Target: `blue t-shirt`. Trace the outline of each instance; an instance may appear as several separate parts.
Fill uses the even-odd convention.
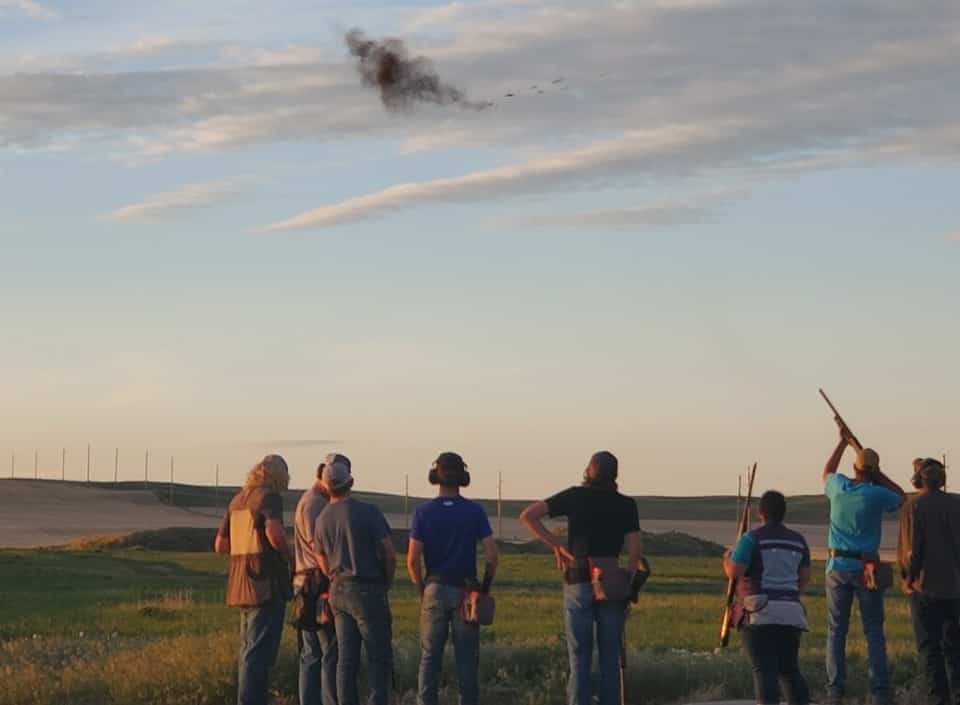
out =
[[[882,518],[884,513],[895,512],[901,505],[902,501],[898,494],[888,489],[868,483],[857,482],[840,473],[835,473],[826,478],[825,493],[830,501],[830,524],[828,536],[828,548],[865,553],[875,553],[879,551],[882,535]],[[839,557],[829,559],[826,570],[856,572],[862,570],[862,561],[855,559]]]
[[[439,497],[417,508],[411,527],[411,538],[422,543],[427,576],[436,576],[455,583],[477,577],[476,561],[477,543],[493,534],[486,512],[478,503],[456,495],[456,497]]]

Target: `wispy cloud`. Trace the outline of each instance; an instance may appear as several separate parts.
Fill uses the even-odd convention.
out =
[[[21,14],[37,20],[52,21],[61,19],[61,14],[56,10],[48,7],[39,3],[34,0],[0,0],[0,16],[7,14]]]
[[[229,179],[201,183],[187,184],[175,190],[149,196],[139,202],[120,207],[107,215],[109,219],[126,222],[156,222],[176,216],[185,211],[209,207],[237,199],[251,189],[251,182],[247,179]]]

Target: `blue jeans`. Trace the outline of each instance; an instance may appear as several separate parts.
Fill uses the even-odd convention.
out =
[[[368,705],[388,705],[392,681],[392,617],[385,587],[381,584],[364,583],[341,579],[334,582],[330,595],[330,604],[334,614],[339,654],[337,670],[337,691],[340,705],[359,705],[357,682],[360,660],[361,644],[365,645],[368,661],[369,694]]]
[[[846,642],[854,597],[858,600],[863,630],[867,644],[871,692],[883,696],[890,694],[890,686],[884,629],[884,609],[883,592],[867,590],[863,585],[862,574],[840,571],[828,571],[826,578],[826,595],[828,615],[828,633],[826,653],[827,687],[832,696],[843,696],[846,684]]]
[[[426,586],[421,603],[420,622],[421,656],[419,671],[419,682],[418,705],[438,705],[438,683],[446,641],[452,624],[453,641],[460,695],[459,705],[479,705],[479,625],[464,623],[460,616],[460,608],[464,595],[463,589],[434,583]]]
[[[622,602],[594,602],[591,583],[564,585],[564,603],[566,634],[570,671],[567,692],[567,705],[591,705],[591,676],[594,636],[595,632],[599,655],[600,681],[599,691],[600,705],[617,705],[620,701],[620,655],[626,616],[626,605]]]
[[[285,601],[280,596],[275,596],[266,603],[256,608],[244,608],[241,613],[240,635],[241,641],[238,663],[238,705],[267,705],[269,697],[269,673],[276,661],[282,636],[285,608]]]
[[[336,635],[333,625],[328,625],[315,632],[299,631],[300,650],[299,659],[299,685],[300,705],[338,705],[336,688],[338,653]]]

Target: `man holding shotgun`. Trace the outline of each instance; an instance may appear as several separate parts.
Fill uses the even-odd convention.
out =
[[[882,472],[876,451],[862,446],[821,390],[821,394],[834,412],[840,433],[839,441],[823,469],[822,477],[830,506],[826,592],[828,615],[828,639],[826,652],[827,704],[841,704],[846,684],[846,643],[853,600],[857,598],[868,651],[869,672],[872,701],[875,705],[892,705],[893,699],[889,678],[884,629],[884,592],[892,581],[892,576],[879,561],[883,513],[898,511],[905,498],[904,490]],[[856,450],[852,478],[838,472],[839,464],[848,445]]]

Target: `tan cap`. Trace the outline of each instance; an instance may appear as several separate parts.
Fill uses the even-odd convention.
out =
[[[869,448],[864,448],[856,452],[856,459],[854,464],[854,468],[859,471],[870,470],[879,470],[880,466],[879,457],[878,453],[874,450]]]

